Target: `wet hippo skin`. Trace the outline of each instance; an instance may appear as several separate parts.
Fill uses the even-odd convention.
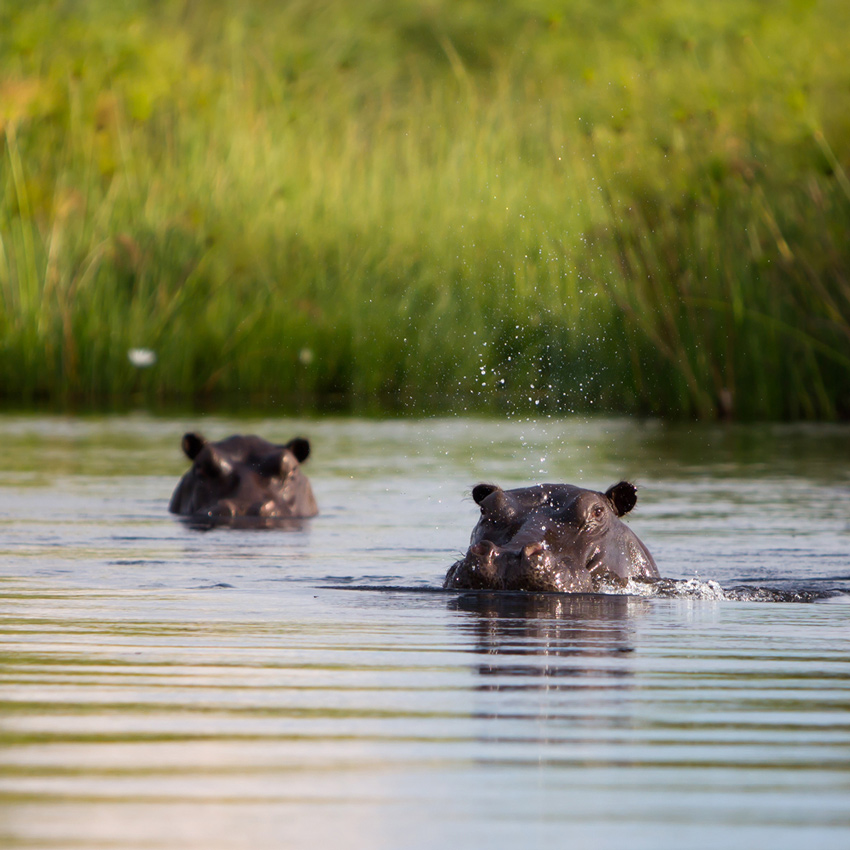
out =
[[[315,516],[319,511],[309,481],[300,468],[311,452],[308,440],[298,437],[283,445],[276,445],[256,436],[234,435],[218,442],[210,442],[198,433],[187,433],[182,440],[182,450],[193,463],[175,488],[169,507],[170,512],[185,516],[218,519],[245,517],[280,518],[303,518]]]
[[[603,493],[567,484],[545,484],[505,491],[496,485],[481,483],[471,492],[482,513],[472,533],[469,548],[464,558],[448,568],[444,588],[570,592],[594,592],[605,584],[623,585],[631,578],[659,578],[657,566],[645,546],[620,518],[635,507],[638,492],[633,484],[623,481]]]

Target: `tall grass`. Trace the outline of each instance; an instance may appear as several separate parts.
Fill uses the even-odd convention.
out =
[[[558,14],[543,0],[432,2],[227,2],[6,0],[0,11],[0,392],[5,402],[107,405],[140,398],[155,402],[430,410],[495,408],[522,411],[611,410],[677,416],[764,418],[850,417],[850,69],[843,54],[850,10],[843,2],[571,2]],[[126,357],[134,346],[156,351],[156,365],[140,371]]]

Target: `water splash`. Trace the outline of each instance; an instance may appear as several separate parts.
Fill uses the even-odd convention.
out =
[[[649,598],[665,598],[716,601],[772,602],[795,602],[806,603],[824,600],[834,597],[838,591],[799,589],[784,590],[766,587],[736,586],[724,589],[716,580],[701,580],[698,576],[688,579],[676,579],[664,578],[658,579],[632,578],[624,585],[607,585],[600,589],[607,594],[639,596]]]
[[[725,592],[718,582],[713,580],[703,581],[696,577],[687,580],[663,579],[651,580],[635,578],[629,580],[623,588],[605,587],[605,592],[617,591],[630,595],[659,598],[675,598],[694,599],[714,601],[723,601],[727,599]]]

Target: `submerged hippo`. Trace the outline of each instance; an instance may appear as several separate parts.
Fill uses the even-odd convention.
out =
[[[473,530],[467,555],[448,569],[444,588],[579,592],[592,592],[604,583],[624,584],[633,577],[658,578],[659,574],[653,558],[640,540],[620,519],[635,506],[637,499],[635,486],[624,480],[602,493],[566,484],[546,484],[506,491],[492,484],[478,484],[472,491],[474,501],[480,506],[481,517]]]
[[[300,465],[310,455],[310,445],[307,439],[295,438],[284,445],[272,444],[259,437],[235,435],[218,442],[209,442],[198,433],[187,433],[182,440],[183,451],[193,463],[176,487],[169,506],[171,512],[187,516],[216,520],[240,517],[271,518],[302,518],[315,516],[319,511],[309,481],[301,472]]]

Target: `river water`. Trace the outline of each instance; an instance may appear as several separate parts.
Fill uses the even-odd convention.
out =
[[[505,422],[459,419],[400,421],[113,417],[91,419],[0,415],[0,592],[2,599],[0,710],[0,846],[6,848],[435,848],[439,847],[746,848],[850,848],[850,428],[839,426],[675,426],[603,418]],[[625,476],[639,485],[639,502],[629,521],[671,581],[662,593],[573,596],[441,592],[444,571],[465,548],[477,514],[469,489],[481,479],[512,487],[549,480],[605,489]],[[166,513],[171,491],[187,465],[178,448],[183,431],[199,429],[211,438],[251,432],[279,442],[301,433],[311,439],[314,453],[306,465],[322,514],[297,530],[194,530]],[[769,597],[815,602],[749,601]]]

